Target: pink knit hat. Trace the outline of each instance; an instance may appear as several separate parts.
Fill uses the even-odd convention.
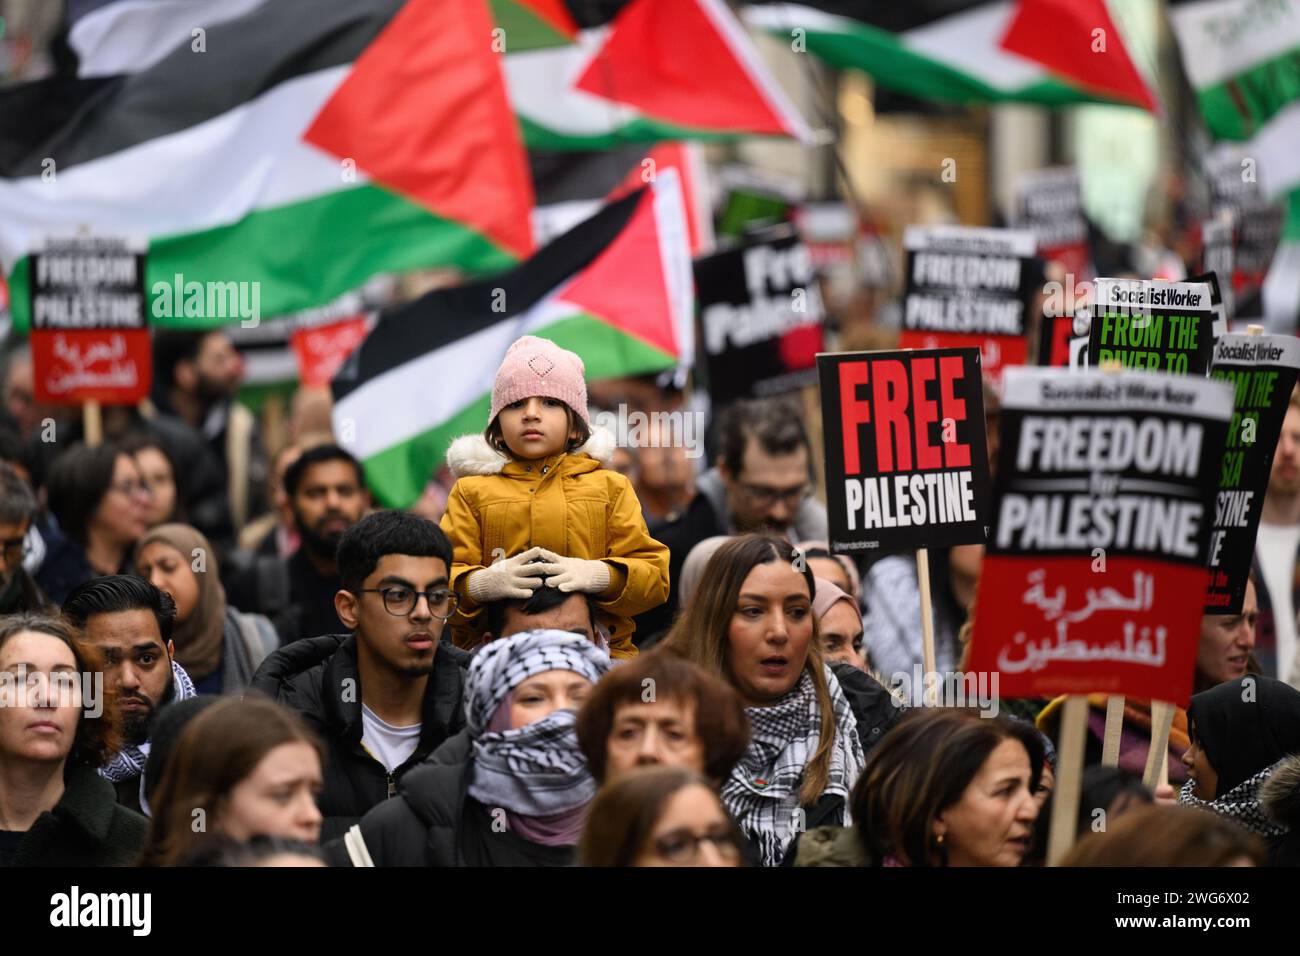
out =
[[[496,374],[492,394],[489,424],[495,421],[503,408],[517,401],[536,396],[556,399],[564,402],[590,426],[584,365],[579,356],[539,337],[524,335],[512,344]]]

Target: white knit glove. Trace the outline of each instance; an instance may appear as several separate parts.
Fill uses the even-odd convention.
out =
[[[599,560],[590,560],[561,556],[543,549],[542,553],[547,562],[537,566],[543,568],[546,576],[546,586],[555,587],[564,592],[600,593],[608,587],[610,582],[610,571],[608,565]]]
[[[551,554],[538,546],[512,557],[502,559],[487,567],[470,574],[468,580],[468,593],[475,603],[482,604],[504,599],[528,599],[542,583],[540,578],[549,572],[545,570],[549,565],[535,559],[548,558]]]

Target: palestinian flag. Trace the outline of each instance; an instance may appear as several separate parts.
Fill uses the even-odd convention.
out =
[[[383,506],[403,508],[417,499],[455,437],[486,428],[494,375],[510,344],[523,334],[541,335],[582,356],[589,381],[670,369],[686,359],[693,314],[690,264],[675,174],[668,170],[652,184],[609,205],[507,273],[468,285],[438,290],[382,314],[379,323],[334,377],[334,433],[363,462],[369,487]]]
[[[675,139],[726,139],[748,135],[787,136],[807,141],[812,137],[799,115],[761,62],[746,33],[721,0],[637,0],[594,3],[587,0],[494,0],[507,85],[527,146],[547,150],[601,150],[627,142]]]
[[[530,254],[532,194],[524,152],[489,37],[494,26],[485,0],[274,0],[206,29],[201,52],[188,39],[145,70],[111,76],[56,78],[0,91],[0,271],[9,276],[14,319],[20,328],[28,325],[28,256],[49,234],[146,237],[145,285],[153,324],[196,327],[229,323],[229,316],[172,314],[167,307],[176,276],[188,283],[258,283],[261,315],[281,315],[327,303],[379,273],[445,265],[480,274],[506,268]]]
[[[529,160],[536,200],[533,216],[534,236],[539,245],[549,241],[595,213],[603,205],[644,186],[664,170],[675,169],[681,187],[692,259],[711,252],[714,244],[712,214],[707,195],[706,173],[701,144],[688,142],[664,142],[656,144],[634,143],[606,150],[589,152],[529,151]]]
[[[797,51],[808,51],[836,67],[863,69],[883,87],[926,100],[963,102],[1022,101],[1053,105],[1094,101],[1131,104],[1154,110],[1156,101],[1130,58],[1102,0],[909,0],[905,3],[883,3],[878,0],[814,0],[796,3],[749,0],[743,15],[747,23],[780,37]]]
[[[1169,17],[1182,54],[1184,68],[1209,131],[1216,139],[1240,142],[1242,154],[1254,160],[1258,185],[1265,196],[1285,200],[1289,206],[1280,243],[1262,288],[1264,315],[1271,330],[1295,333],[1300,319],[1300,148],[1300,8],[1293,3],[1261,4],[1252,0],[1198,0],[1171,5]]]

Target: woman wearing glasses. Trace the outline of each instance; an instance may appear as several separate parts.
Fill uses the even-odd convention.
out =
[[[54,460],[45,483],[48,507],[58,523],[58,534],[48,542],[49,551],[35,578],[51,600],[61,605],[71,591],[92,577],[130,572],[128,564],[133,546],[146,531],[151,494],[133,457],[110,443],[92,447],[76,444]]]
[[[703,777],[682,768],[660,766],[639,769],[603,787],[593,802],[580,847],[581,863],[589,867],[741,867],[744,838],[727,813],[716,793]]]
[[[341,839],[326,847],[327,858],[336,865],[373,866],[570,866],[588,807],[596,789],[575,731],[575,711],[610,665],[609,656],[583,637],[560,631],[537,629],[492,642],[478,650],[465,681],[465,728],[398,782],[397,798],[381,803]]]
[[[279,638],[269,619],[262,615],[242,613],[227,603],[225,590],[220,580],[217,557],[205,535],[186,524],[167,523],[150,530],[136,546],[136,572],[173,597],[178,613],[173,637],[174,659],[191,676],[198,694],[241,694],[264,659],[279,646]]]

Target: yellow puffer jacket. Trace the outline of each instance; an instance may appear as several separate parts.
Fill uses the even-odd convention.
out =
[[[501,457],[480,435],[464,436],[453,443],[446,460],[456,478],[441,524],[455,549],[450,584],[459,597],[459,609],[452,623],[455,642],[463,647],[476,644],[483,629],[477,620],[482,610],[468,595],[468,575],[492,562],[540,546],[563,556],[605,561],[610,568],[610,585],[595,598],[598,619],[610,633],[611,654],[615,659],[635,656],[633,617],[666,601],[669,583],[669,550],[649,535],[635,491],[625,476],[606,468],[587,452],[594,450],[604,458],[613,441],[599,430],[593,440],[576,452],[553,456],[540,462],[519,462]]]

